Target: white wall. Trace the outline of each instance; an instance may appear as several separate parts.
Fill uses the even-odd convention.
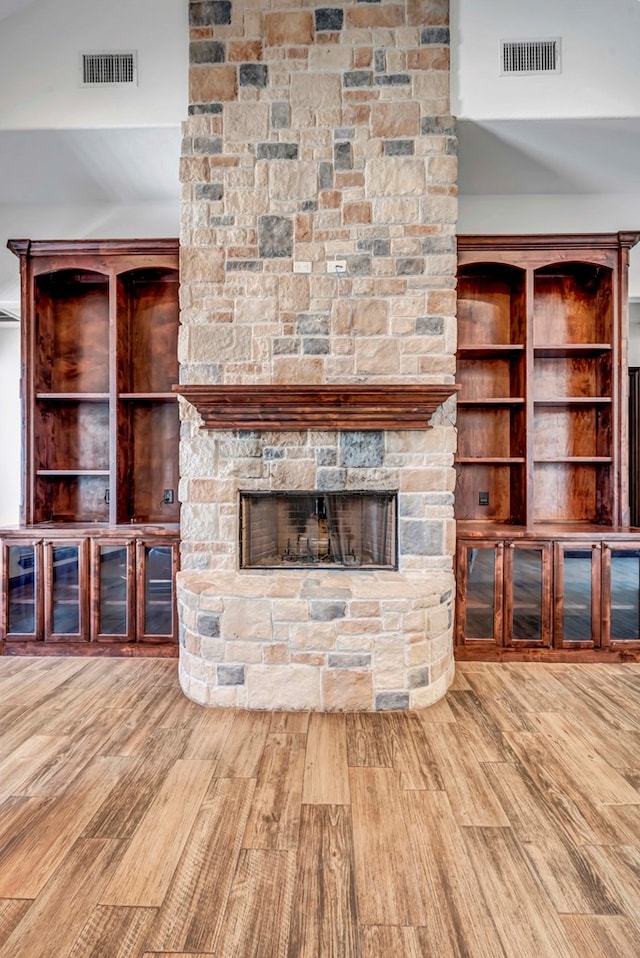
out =
[[[185,116],[188,91],[188,0],[38,0],[0,23],[0,125],[7,130],[149,125],[180,123]],[[80,87],[79,52],[116,52],[138,50],[138,86]]]
[[[490,0],[451,0],[452,54],[452,113],[461,118],[483,119],[539,117],[615,117],[640,115],[640,71],[637,67],[640,9],[638,0]],[[561,38],[562,73],[528,76],[500,76],[500,40],[548,39]]]
[[[525,195],[461,196],[459,202],[458,233],[543,233],[640,231],[640,193],[631,195],[619,194]],[[640,299],[640,244],[631,250],[629,277],[630,297]]]
[[[0,525],[4,526],[17,524],[19,520],[21,452],[20,428],[19,381],[20,359],[20,331],[16,323],[16,329],[0,326],[0,381],[2,388],[0,399],[0,450],[2,450],[2,464],[0,470]]]

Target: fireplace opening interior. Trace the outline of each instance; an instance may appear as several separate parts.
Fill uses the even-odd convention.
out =
[[[397,494],[393,492],[353,492],[347,493],[303,492],[251,493],[242,492],[240,496],[240,568],[325,567],[335,568],[397,569]]]

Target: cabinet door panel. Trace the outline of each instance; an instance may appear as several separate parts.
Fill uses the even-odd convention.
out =
[[[550,543],[518,543],[510,542],[505,552],[505,628],[504,645],[509,646],[546,647],[551,644],[552,622],[551,607],[552,553]]]
[[[45,569],[45,641],[88,641],[89,635],[87,610],[88,586],[88,541],[57,540],[46,542],[44,547]]]
[[[600,569],[600,543],[589,544],[558,542],[556,546],[555,563],[555,646],[565,648],[592,648],[600,646],[601,620],[600,592],[601,588]]]
[[[135,612],[134,589],[135,582],[134,545],[133,541],[103,540],[95,540],[92,545],[91,593],[92,623],[91,634],[93,640],[101,642],[132,642],[135,634]]]
[[[177,543],[150,539],[137,541],[137,579],[136,583],[137,607],[137,641],[164,643],[177,640],[177,622],[175,602],[175,575],[177,571],[178,553]]]
[[[602,646],[631,648],[640,646],[640,543],[603,544],[602,567],[602,596],[603,600],[602,623],[603,627]]]
[[[457,562],[457,618],[456,633],[458,646],[482,645],[493,646],[502,644],[503,622],[503,559],[504,549],[502,543],[475,541],[460,541],[458,545]]]
[[[41,640],[43,635],[42,628],[42,550],[39,541],[13,539],[2,542],[2,598],[0,628],[0,637],[9,640]]]

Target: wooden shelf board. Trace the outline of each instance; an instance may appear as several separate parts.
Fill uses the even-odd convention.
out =
[[[460,389],[459,384],[445,384],[373,385],[365,384],[290,385],[176,385],[174,391],[195,406],[202,418],[202,429],[297,430],[338,430],[427,429],[433,414],[440,405]]]
[[[37,392],[35,398],[39,401],[74,402],[101,402],[108,403],[110,394],[102,392],[89,392],[85,393],[77,392]]]
[[[612,351],[612,347],[610,343],[559,343],[555,344],[534,344],[534,355],[537,356],[551,358],[561,358],[570,357],[574,355],[578,356],[603,354]]]
[[[461,464],[496,464],[501,465],[524,464],[525,460],[524,457],[456,457],[456,463]]]
[[[458,346],[458,354],[464,356],[464,358],[487,358],[493,355],[498,356],[511,353],[523,353],[525,348],[524,344],[473,344]]]
[[[110,474],[108,469],[77,469],[73,470],[59,469],[37,469],[35,475],[45,477],[72,477],[101,476],[108,477]]]
[[[600,397],[556,397],[549,399],[534,399],[534,406],[567,406],[571,405],[578,406],[601,405],[610,405],[612,401],[611,397]]]
[[[534,463],[539,464],[568,463],[566,464],[576,463],[600,465],[601,464],[609,464],[613,461],[611,457],[603,456],[567,456],[565,457],[560,456],[556,457],[541,458],[534,457]]]
[[[124,392],[118,394],[118,399],[124,401],[170,401],[175,402],[177,398],[176,394],[172,392]]]
[[[524,397],[492,397],[488,398],[478,398],[470,399],[458,398],[458,406],[487,406],[491,407],[502,406],[516,406],[523,405],[525,401]]]

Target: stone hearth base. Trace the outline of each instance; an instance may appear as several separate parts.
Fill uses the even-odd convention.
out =
[[[301,570],[294,572],[183,572],[178,574],[178,600],[181,625],[180,680],[184,693],[197,703],[210,706],[278,710],[359,711],[422,708],[443,697],[454,675],[452,636],[454,582],[452,573],[344,572]]]

